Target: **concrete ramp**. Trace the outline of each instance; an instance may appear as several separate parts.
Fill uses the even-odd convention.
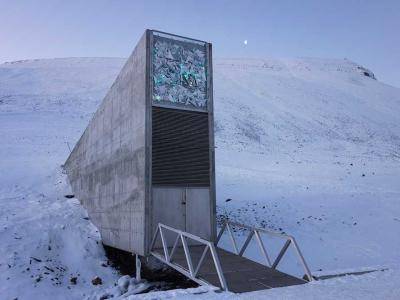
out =
[[[275,259],[273,263],[271,263],[267,252],[259,235],[261,229],[255,229],[251,231],[243,246],[239,250],[234,239],[233,235],[231,235],[234,247],[236,253],[227,251],[216,246],[226,228],[230,234],[232,233],[231,226],[237,226],[241,224],[230,223],[226,223],[221,230],[216,243],[205,240],[186,232],[181,231],[159,223],[152,245],[157,245],[156,240],[159,238],[163,247],[156,247],[151,249],[151,255],[201,285],[212,285],[231,292],[240,293],[294,285],[304,284],[314,279],[311,274],[300,251],[296,242],[293,237],[283,235],[281,236],[288,239]],[[305,271],[308,281],[279,271],[276,268],[291,243],[297,252],[298,250],[299,257],[305,268]],[[268,265],[263,265],[242,256],[253,236],[257,236],[257,241],[261,242],[260,246],[265,256]],[[176,234],[175,242],[173,244],[166,240],[167,232],[171,238],[171,232]]]
[[[303,284],[307,281],[292,276],[270,268],[258,263],[219,248],[216,248],[223,273],[229,291],[239,293],[254,291],[287,286]],[[219,279],[218,273],[213,262],[212,254],[208,253],[204,259],[203,263],[199,270],[198,277],[202,284],[206,283],[218,287],[222,288]],[[186,269],[188,268],[183,247],[178,247],[171,263]],[[206,246],[188,246],[193,264],[197,265]],[[158,248],[155,252],[162,256],[164,251]]]

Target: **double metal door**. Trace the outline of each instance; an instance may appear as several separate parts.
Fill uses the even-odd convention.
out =
[[[209,188],[197,188],[153,187],[152,196],[152,223],[153,231],[154,233],[158,222],[180,230],[188,232],[207,240],[211,239],[212,227],[211,216],[212,214],[210,202],[210,192]],[[167,236],[167,241],[170,246],[174,243],[174,236]]]

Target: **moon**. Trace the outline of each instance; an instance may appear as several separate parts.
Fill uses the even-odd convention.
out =
[[[248,41],[246,40],[248,39],[244,40],[243,44],[244,42],[244,45],[247,45]]]

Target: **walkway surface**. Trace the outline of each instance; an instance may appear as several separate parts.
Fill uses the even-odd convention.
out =
[[[306,281],[267,267],[263,265],[220,248],[216,248],[229,291],[239,293],[295,285],[307,283]],[[211,254],[208,252],[199,271],[199,278],[215,286],[220,287],[220,282],[218,276]],[[179,247],[173,257],[172,262],[188,270],[188,268],[183,248]],[[190,254],[194,266],[197,266],[199,260],[203,252],[204,246],[190,246]],[[156,252],[163,256],[162,249],[157,249]]]

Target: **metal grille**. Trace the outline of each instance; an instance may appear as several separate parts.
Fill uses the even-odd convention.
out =
[[[208,114],[199,112],[153,107],[152,110],[152,183],[156,185],[195,186],[210,186],[209,140],[209,133]]]

